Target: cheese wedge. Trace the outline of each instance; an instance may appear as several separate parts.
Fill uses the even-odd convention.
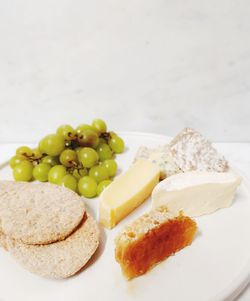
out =
[[[153,189],[157,184],[159,182],[160,170],[157,166],[146,160],[139,160],[131,166],[127,171],[115,179],[102,193],[99,208],[99,220],[102,225],[107,228],[111,229],[121,220],[137,207],[149,197]]]
[[[169,177],[158,184],[152,192],[152,208],[164,205],[172,212],[178,213],[181,209],[185,215],[193,217],[211,213],[221,208],[228,207],[231,205],[237,187],[241,181],[240,177],[232,173],[204,172],[195,171],[191,172],[182,173]]]
[[[175,164],[174,159],[170,151],[170,149],[169,145],[164,145],[154,149],[152,149],[142,146],[140,147],[139,148],[134,159],[134,162],[141,159],[145,159],[158,166],[161,172],[160,175],[160,179],[165,179],[165,178],[178,173],[182,172],[182,170]]]

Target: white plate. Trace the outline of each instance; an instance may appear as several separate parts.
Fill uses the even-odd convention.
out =
[[[144,213],[150,207],[150,199],[126,218],[111,231],[102,230],[102,243],[98,251],[85,269],[77,275],[66,280],[57,281],[42,278],[32,274],[20,267],[4,250],[0,250],[0,300],[37,300],[51,300],[55,301],[70,300],[74,301],[91,300],[127,301],[132,300],[141,301],[151,300],[190,301],[211,301],[232,300],[247,283],[249,279],[250,263],[250,208],[249,185],[245,179],[238,191],[233,204],[230,208],[220,210],[210,215],[201,217],[196,219],[199,231],[191,246],[184,249],[160,264],[148,273],[129,282],[124,279],[119,267],[114,258],[114,238],[119,230],[127,223]],[[118,163],[122,171],[126,170],[132,162],[135,153],[140,145],[152,147],[169,142],[169,138],[164,136],[148,134],[129,133],[122,134],[128,148],[124,154],[117,156]],[[86,201],[90,211],[97,218],[98,198]],[[10,168],[6,167],[0,171],[0,179],[11,179]],[[5,148],[5,154],[8,158],[14,153],[16,146]]]

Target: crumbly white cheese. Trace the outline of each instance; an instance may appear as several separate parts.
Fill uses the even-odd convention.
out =
[[[152,193],[152,207],[155,208],[164,205],[172,212],[178,212],[182,210],[184,214],[193,217],[211,213],[221,208],[228,207],[232,204],[233,198],[236,190],[242,179],[237,175],[233,173],[204,172],[194,171],[192,172],[181,173],[170,177],[157,184]]]
[[[185,128],[168,144],[152,149],[143,146],[139,148],[135,157],[134,162],[140,159],[145,159],[157,165],[161,171],[160,179],[164,179],[169,176],[177,174],[181,172],[194,171],[196,170],[201,171],[220,172],[224,172],[228,170],[228,163],[224,157],[213,147],[210,141],[209,141],[196,131],[190,128]]]
[[[210,141],[205,138],[198,132],[193,129],[189,128],[184,128],[170,143],[170,149],[176,165],[180,167],[183,172],[196,170],[205,171],[224,172],[228,170],[228,163],[224,157],[213,147]]]

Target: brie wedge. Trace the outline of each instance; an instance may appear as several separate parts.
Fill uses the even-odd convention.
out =
[[[229,207],[232,203],[237,186],[241,183],[241,177],[232,173],[205,172],[193,171],[194,172],[179,173],[164,180],[155,187],[152,193],[152,208],[164,205],[172,212],[178,213],[181,209],[184,215],[193,217],[211,213],[221,208]]]

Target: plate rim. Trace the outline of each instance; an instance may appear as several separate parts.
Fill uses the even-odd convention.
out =
[[[219,293],[212,297],[211,301],[232,301],[240,295],[247,287],[250,283],[250,258],[247,264],[239,275],[234,278],[239,280],[237,282],[233,281],[230,285],[225,288]],[[166,145],[172,137],[167,135],[147,132],[133,131],[115,131],[120,135],[150,137],[157,139],[166,139]],[[233,169],[240,175],[241,175],[244,182],[244,186],[245,186],[247,191],[250,199],[250,180],[243,171],[239,168],[232,165]],[[14,142],[0,143],[0,145],[19,145],[23,144],[32,145],[38,143],[33,141],[34,142]],[[4,168],[8,162],[9,161],[0,162],[0,170]]]

